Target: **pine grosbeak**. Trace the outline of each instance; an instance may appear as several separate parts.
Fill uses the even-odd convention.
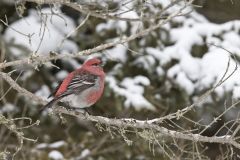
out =
[[[104,82],[105,74],[101,66],[100,66],[102,62],[98,59],[97,58],[93,58],[84,62],[84,63],[81,67],[70,73],[68,75],[57,87],[53,93],[49,96],[54,96],[53,100],[52,100],[41,109],[43,109],[51,107],[60,101],[65,103],[70,107],[76,108],[75,109],[88,107],[96,103],[101,96],[103,92],[104,88]]]

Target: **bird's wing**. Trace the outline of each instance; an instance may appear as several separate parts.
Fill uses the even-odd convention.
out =
[[[58,90],[61,85],[63,81],[64,80],[60,81],[59,80],[58,84],[53,91],[48,97],[49,98],[52,96],[54,96]]]
[[[76,93],[74,94],[79,94],[85,90],[95,85],[96,81],[98,78],[98,76],[91,74],[85,71],[83,71],[79,73],[74,76],[74,77],[69,84],[65,92],[58,96],[63,97],[64,97],[71,94]]]

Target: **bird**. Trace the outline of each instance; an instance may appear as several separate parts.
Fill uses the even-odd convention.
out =
[[[102,95],[104,90],[104,86],[105,74],[101,65],[102,65],[102,61],[98,58],[92,58],[90,59],[85,61],[81,67],[73,71],[66,76],[58,85],[49,97],[53,96],[53,99],[39,110],[43,110],[47,108],[50,108],[59,102],[64,102],[62,103],[67,104],[67,108],[74,109],[80,109],[92,106],[94,104],[100,99]]]

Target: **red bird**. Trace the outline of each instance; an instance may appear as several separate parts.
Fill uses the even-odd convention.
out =
[[[100,60],[96,58],[92,58],[84,62],[84,63],[81,67],[74,71],[68,74],[68,75],[58,86],[55,90],[50,96],[54,95],[54,96],[53,100],[52,100],[41,109],[43,109],[51,107],[60,101],[65,103],[71,108],[76,108],[74,109],[89,107],[97,102],[98,100],[101,96],[103,92],[104,88],[104,84],[105,74],[101,66],[100,65],[102,64],[101,60]]]

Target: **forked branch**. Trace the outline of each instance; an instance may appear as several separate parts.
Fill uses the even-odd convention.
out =
[[[58,106],[57,106],[52,110],[56,113],[61,114],[65,114],[70,115],[76,117],[81,120],[86,120],[90,121],[109,126],[113,126],[121,128],[122,128],[145,129],[150,130],[157,132],[157,134],[171,137],[171,138],[188,140],[196,142],[204,142],[215,143],[228,144],[240,149],[240,144],[234,140],[236,139],[230,135],[220,136],[214,136],[210,137],[199,135],[201,134],[184,133],[177,131],[171,130],[164,127],[162,127],[158,124],[154,123],[155,121],[154,119],[150,120],[138,120],[130,118],[115,119],[99,116],[85,115],[79,112],[66,110],[65,108]],[[21,94],[30,99],[41,104],[46,105],[47,101],[33,94],[20,86],[6,73],[0,72],[0,77],[2,77],[10,86]]]

